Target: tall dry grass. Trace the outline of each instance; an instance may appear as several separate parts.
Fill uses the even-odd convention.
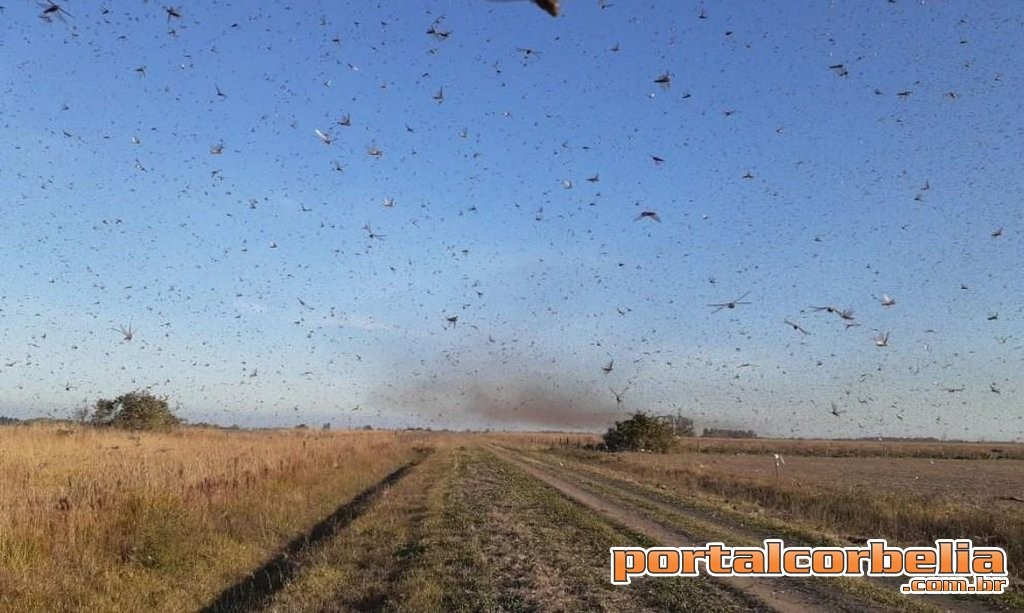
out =
[[[389,432],[180,430],[166,433],[144,433],[34,425],[0,428],[0,608],[20,610],[192,610],[210,601],[220,590],[244,576],[282,545],[332,510],[416,455],[415,446],[424,444],[427,435]]]

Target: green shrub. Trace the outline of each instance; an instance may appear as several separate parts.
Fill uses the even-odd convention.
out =
[[[101,399],[96,402],[91,418],[92,424],[137,430],[165,429],[179,425],[182,421],[171,411],[166,398],[157,397],[147,391],[134,391],[121,395],[113,400]]]
[[[644,412],[637,412],[629,419],[617,422],[604,434],[604,448],[609,451],[641,451],[661,453],[665,453],[671,448],[674,438],[672,427],[663,420]]]

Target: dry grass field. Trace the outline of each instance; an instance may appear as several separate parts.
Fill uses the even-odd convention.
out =
[[[920,447],[904,443],[862,443],[685,440],[670,454],[602,453],[586,450],[594,436],[532,433],[447,434],[422,432],[236,431],[188,428],[166,433],[134,433],[50,425],[0,427],[0,610],[225,611],[393,611],[908,610],[1013,610],[1022,604],[1018,586],[1001,597],[903,597],[892,584],[858,579],[826,580],[767,579],[742,582],[706,578],[638,581],[624,588],[608,583],[608,547],[622,545],[686,544],[720,540],[732,544],[754,544],[770,536],[801,544],[834,544],[881,536],[899,544],[924,543],[936,538],[965,537],[1009,548],[1014,582],[1019,582],[1024,530],[1024,462],[1020,446],[1002,445],[1001,459],[991,459],[973,445]],[[773,454],[782,450],[786,462],[776,474]]]
[[[267,431],[261,432],[185,429],[171,433],[141,433],[47,426],[0,427],[0,607],[12,610],[193,610],[211,600],[224,587],[252,569],[296,535],[399,466],[417,458],[422,436],[382,432]]]

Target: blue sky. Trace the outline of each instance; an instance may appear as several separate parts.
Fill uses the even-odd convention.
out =
[[[691,414],[703,425],[749,428],[781,436],[925,436],[1002,439],[1021,438],[1024,359],[1024,192],[1019,172],[1024,146],[1020,111],[1023,8],[1019,3],[826,3],[566,2],[555,20],[528,2],[303,3],[294,9],[227,2],[181,4],[176,19],[152,2],[100,5],[69,0],[61,6],[70,14],[45,22],[35,2],[10,3],[0,16],[0,271],[0,409],[11,415],[58,414],[141,386],[169,396],[187,419],[256,425],[316,423],[469,427],[601,427],[636,408]],[[810,306],[853,309],[857,326]],[[717,312],[707,306],[744,296],[744,304]],[[641,211],[656,211],[662,221],[635,220]],[[131,324],[131,342],[116,329]]]

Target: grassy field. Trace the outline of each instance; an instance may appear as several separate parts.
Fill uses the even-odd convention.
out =
[[[167,433],[136,433],[45,425],[0,427],[0,610],[23,611],[88,610],[123,611],[266,610],[270,611],[801,610],[1010,610],[1023,605],[1017,587],[1003,597],[902,597],[893,586],[861,580],[764,580],[745,583],[706,579],[640,580],[625,588],[607,582],[609,546],[725,542],[750,545],[770,535],[805,544],[852,543],[866,537],[885,537],[898,544],[918,544],[950,536],[1007,547],[1016,582],[1024,555],[1024,462],[1020,446],[1001,445],[997,460],[973,444],[771,441],[685,441],[671,454],[608,454],[585,450],[590,435],[487,433],[179,430]],[[787,462],[776,473],[773,454],[782,451]]]
[[[289,540],[400,465],[415,458],[424,444],[422,437],[398,433],[295,431],[245,432],[188,429],[166,434],[41,426],[0,427],[0,606],[14,610],[194,610],[209,601],[222,589],[257,566]]]

